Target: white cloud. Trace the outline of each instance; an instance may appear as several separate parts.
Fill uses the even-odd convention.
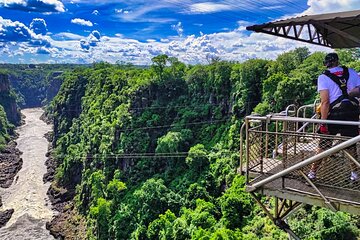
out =
[[[55,34],[53,37],[53,38],[61,40],[79,40],[83,38],[84,37],[80,35],[67,32],[60,32],[62,33]]]
[[[117,14],[116,17],[123,21],[128,22],[147,22],[160,23],[164,23],[174,21],[174,19],[170,18],[166,18],[158,17],[158,18],[146,16],[147,14],[156,10],[157,10],[168,7],[168,5],[166,4],[162,4],[161,2],[159,3],[155,3],[147,5],[145,5],[136,9],[127,10],[119,9],[121,10],[117,9],[114,11],[118,13]]]
[[[90,21],[78,18],[74,18],[76,19],[72,19],[71,22],[72,23],[85,26],[92,27],[93,25],[94,24]]]
[[[95,10],[91,13],[94,15],[99,15],[100,14],[98,10]]]
[[[91,47],[96,47],[100,41],[101,37],[100,33],[97,31],[95,30],[91,32],[87,38],[88,39],[81,39],[80,42],[80,46],[83,50],[88,51],[89,51]]]
[[[271,10],[284,8],[286,6],[279,5],[275,5],[273,6],[267,6],[261,7],[261,9],[266,10]]]
[[[229,5],[217,3],[208,2],[205,2],[201,3],[197,3],[190,5],[190,12],[195,13],[211,13],[223,11],[232,9],[233,8]]]
[[[176,31],[179,36],[182,37],[184,31],[183,26],[181,22],[179,22],[175,25],[171,25],[171,28]]]
[[[327,13],[336,12],[347,11],[356,10],[360,9],[360,1],[358,0],[320,0],[322,1],[316,0],[308,0],[307,4],[309,8],[301,14],[316,14]]]
[[[22,23],[17,21],[11,21],[11,20],[0,17],[0,41],[7,42],[25,42],[32,45],[37,46],[41,46],[50,45],[49,41],[49,37],[40,35],[41,34],[37,34],[31,29]],[[45,21],[42,23],[46,25]]]
[[[28,54],[40,54],[45,58],[58,62],[79,63],[91,63],[95,61],[106,61],[114,63],[118,61],[130,62],[141,65],[147,64],[151,64],[151,58],[159,54],[166,54],[170,56],[177,57],[179,60],[189,64],[206,63],[208,58],[217,56],[224,60],[241,61],[256,57],[261,58],[273,59],[279,54],[304,45],[290,40],[277,38],[267,35],[254,33],[249,36],[243,33],[245,31],[234,30],[234,31],[210,34],[205,34],[199,37],[192,35],[184,37],[178,37],[170,39],[163,39],[159,41],[149,38],[147,42],[142,42],[132,39],[106,36],[100,37],[99,33],[94,31],[87,37],[82,37],[78,35],[69,35],[69,33],[62,33],[57,36],[60,40],[51,39],[51,47],[31,48],[25,44],[13,46],[19,50],[13,53],[25,56]],[[312,49],[312,45],[307,45]],[[63,35],[64,39],[60,39]]]
[[[245,27],[253,23],[238,20],[238,28],[230,31],[207,34],[184,36],[182,24],[179,22],[171,27],[180,35],[156,40],[149,37],[148,41],[142,42],[129,38],[119,33],[112,37],[100,35],[99,31],[93,31],[87,36],[64,32],[49,36],[42,36],[20,22],[14,22],[0,18],[0,40],[7,41],[14,39],[0,47],[1,60],[10,56],[19,61],[17,56],[22,56],[23,59],[28,59],[36,54],[41,54],[40,59],[48,59],[48,61],[75,63],[91,63],[95,61],[106,61],[114,63],[118,61],[131,62],[135,64],[151,64],[151,58],[159,54],[166,54],[177,58],[181,61],[191,64],[206,63],[208,58],[217,56],[224,60],[239,61],[241,62],[251,58],[259,58],[274,59],[280,54],[298,47],[307,46],[312,51],[318,50],[329,51],[327,48],[285,39],[264,34],[244,32]],[[308,0],[309,8],[306,12],[314,11],[314,13],[331,10],[333,5],[344,11],[347,6],[345,2],[359,9],[359,2],[352,0],[324,0],[320,1]],[[133,10],[128,14],[121,13],[119,17],[125,21],[146,21],[145,15],[156,8],[149,9],[141,11]]]
[[[61,1],[57,0],[0,0],[0,6],[11,9],[24,11],[29,12],[40,12],[44,13],[59,12],[65,12],[65,8],[63,3]]]
[[[34,31],[34,33],[39,34],[45,35],[46,34],[48,30],[47,29],[47,25],[44,19],[39,18],[34,18],[30,24],[30,29]]]

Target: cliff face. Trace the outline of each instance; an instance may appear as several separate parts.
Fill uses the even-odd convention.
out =
[[[17,107],[16,100],[15,96],[11,93],[10,88],[10,84],[9,80],[8,75],[4,74],[0,74],[0,104],[3,106],[7,116],[8,120],[13,124],[17,125],[20,123],[21,117],[20,113]]]
[[[46,102],[49,102],[56,96],[60,89],[61,85],[63,81],[61,77],[61,76],[63,73],[63,71],[54,71],[56,72],[52,72],[50,76],[48,78],[48,85],[46,95]]]
[[[11,88],[17,94],[17,102],[20,108],[30,108],[43,106],[50,102],[57,93],[62,82],[62,74],[79,66],[78,65],[64,64],[32,64],[28,65],[22,64],[0,64],[0,68],[10,76],[8,76]]]
[[[10,90],[10,85],[9,80],[7,76],[8,75],[2,74],[0,74],[0,92],[9,92]]]

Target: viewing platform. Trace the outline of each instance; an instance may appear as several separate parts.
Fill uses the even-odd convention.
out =
[[[241,131],[241,162],[239,171],[246,176],[247,190],[273,221],[281,228],[291,234],[294,238],[298,239],[284,221],[288,216],[304,204],[314,205],[328,208],[334,211],[341,211],[360,216],[360,179],[356,181],[350,180],[351,170],[360,173],[360,164],[358,160],[360,155],[360,136],[352,138],[342,136],[322,135],[316,133],[318,123],[352,125],[359,125],[359,122],[330,121],[316,119],[316,114],[306,118],[306,115],[313,114],[314,105],[306,105],[298,110],[293,106],[279,114],[264,116],[247,116]],[[273,212],[259,200],[263,195],[276,198]],[[319,165],[315,179],[309,179],[308,174],[312,165],[316,161]],[[324,142],[325,138],[330,148],[319,152],[319,141]]]

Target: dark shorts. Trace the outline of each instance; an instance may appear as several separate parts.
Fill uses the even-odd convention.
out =
[[[329,134],[332,135],[340,134],[342,136],[351,137],[355,137],[359,135],[359,131],[358,126],[341,125],[329,124],[328,125]],[[332,147],[333,140],[331,139],[321,138],[319,142],[319,148],[323,149],[324,150],[328,149]],[[353,151],[353,149],[351,149],[357,145],[353,145],[346,149],[349,149]]]

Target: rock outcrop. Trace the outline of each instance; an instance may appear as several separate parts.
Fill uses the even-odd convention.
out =
[[[9,80],[8,75],[4,74],[0,74],[0,104],[3,106],[7,116],[7,118],[11,123],[15,125],[19,125],[21,120],[21,115],[16,103],[16,99],[14,95],[10,93],[10,84]]]
[[[7,146],[0,154],[0,187],[5,188],[6,188],[10,187],[16,175],[21,168],[22,166],[23,161],[20,157],[21,152],[16,148],[16,143],[12,140]]]
[[[48,85],[46,93],[46,102],[49,102],[56,96],[60,89],[61,85],[63,81],[61,77],[61,76],[63,72],[61,71],[54,71],[56,72],[52,72],[50,76],[48,77],[48,81],[47,81],[49,85]]]
[[[7,209],[9,210],[1,211],[0,212],[0,228],[6,225],[6,224],[10,219],[13,213],[14,213],[14,209]]]

